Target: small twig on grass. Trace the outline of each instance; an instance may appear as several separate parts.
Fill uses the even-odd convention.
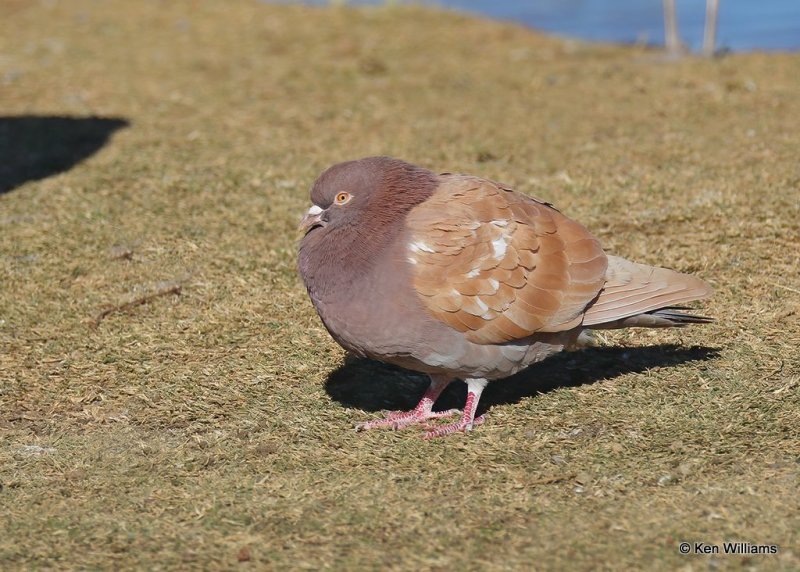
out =
[[[785,385],[771,392],[772,394],[777,395],[782,394],[782,393],[799,385],[798,380],[793,380],[795,381],[791,381]]]
[[[93,318],[89,322],[91,327],[96,328],[104,318],[113,313],[118,312],[126,311],[149,302],[157,298],[172,294],[179,295],[182,289],[182,284],[169,284],[148,294],[143,295],[125,303],[107,307],[102,310]]]
[[[531,481],[527,484],[532,485],[551,484],[573,479],[577,476],[574,472],[562,475],[556,475],[542,478]]]
[[[770,281],[765,281],[769,284],[779,288],[787,290],[793,292],[797,294],[800,294],[800,290],[799,290],[786,286]]]
[[[116,246],[111,249],[111,260],[133,260],[134,251],[132,248],[123,246]]]

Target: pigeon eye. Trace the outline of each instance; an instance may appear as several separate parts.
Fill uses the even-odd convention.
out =
[[[335,200],[336,204],[341,205],[345,204],[346,203],[350,200],[351,196],[349,193],[345,192],[341,192],[336,195]]]

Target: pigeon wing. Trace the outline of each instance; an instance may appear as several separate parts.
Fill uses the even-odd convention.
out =
[[[527,337],[538,332],[554,332],[568,330],[580,324],[586,307],[595,299],[603,287],[607,266],[607,258],[596,239],[581,225],[567,218],[547,203],[515,192],[501,185],[476,177],[446,174],[441,176],[439,186],[431,197],[410,211],[407,221],[410,239],[407,248],[407,257],[413,268],[413,282],[420,299],[431,314],[464,334],[470,341],[483,344],[496,344]]]

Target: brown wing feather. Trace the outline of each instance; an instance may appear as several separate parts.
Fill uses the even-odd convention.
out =
[[[583,324],[587,326],[606,323],[670,306],[707,297],[712,293],[711,287],[699,278],[667,269],[635,263],[616,256],[609,256],[605,287],[595,303],[587,309]]]
[[[606,257],[595,238],[581,225],[567,218],[547,204],[480,178],[457,175],[442,175],[438,189],[432,196],[409,213],[407,221],[410,234],[407,257],[414,267],[414,284],[422,302],[434,316],[461,332],[476,343],[493,344],[526,337],[534,333],[562,331],[580,325],[584,309],[597,296],[604,284],[607,265]]]

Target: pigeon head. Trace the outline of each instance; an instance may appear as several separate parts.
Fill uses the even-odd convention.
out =
[[[300,228],[310,240],[314,234],[314,241],[320,239],[338,229],[348,228],[362,234],[373,229],[379,229],[401,219],[406,212],[430,196],[437,185],[435,176],[429,171],[390,157],[370,157],[336,164],[324,171],[312,186],[311,193],[312,204],[300,223]]]
[[[369,267],[382,259],[384,252],[395,244],[398,236],[405,230],[406,213],[432,195],[438,184],[437,176],[425,169],[388,157],[370,157],[338,164],[324,171],[312,186],[311,193],[312,204],[300,223],[300,229],[305,233],[300,243],[298,269],[309,291],[321,296],[327,293],[350,292],[344,287]]]

